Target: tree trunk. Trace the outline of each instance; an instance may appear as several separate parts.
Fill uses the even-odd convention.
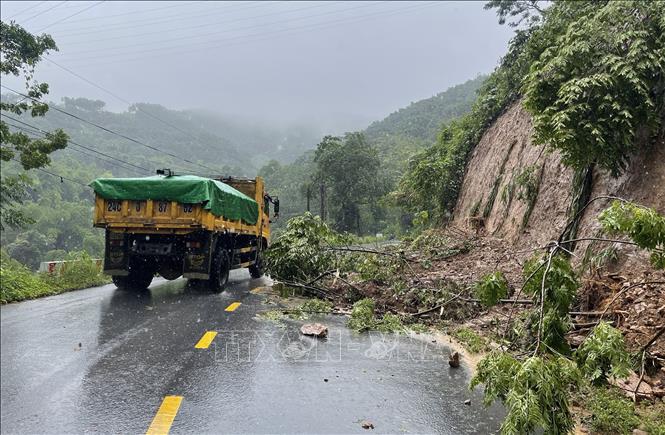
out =
[[[325,187],[323,183],[320,183],[320,187],[319,185],[320,191],[320,212],[321,218],[325,223],[326,219],[325,200]]]

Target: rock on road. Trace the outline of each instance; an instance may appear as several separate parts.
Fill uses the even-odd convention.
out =
[[[327,339],[301,336],[299,329],[302,322],[288,321],[285,327],[255,317],[258,311],[270,309],[262,295],[249,292],[251,288],[266,285],[265,279],[251,280],[246,271],[235,271],[226,291],[218,295],[188,286],[184,279],[169,282],[156,278],[150,290],[142,293],[117,290],[113,284],[1,307],[1,433],[144,433],[151,427],[177,433],[448,433],[452,434],[497,432],[503,412],[499,407],[482,408],[480,391],[468,392],[469,371],[465,368],[451,369],[448,364],[448,349],[425,340],[389,334],[353,334],[344,327],[344,318],[329,316],[315,319],[330,327]],[[372,422],[374,429],[363,429],[361,422]],[[471,398],[472,407],[463,403]]]

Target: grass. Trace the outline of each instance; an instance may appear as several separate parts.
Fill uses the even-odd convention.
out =
[[[489,350],[488,344],[486,340],[482,337],[470,329],[465,327],[461,327],[450,332],[450,334],[460,342],[469,352],[474,353],[479,353],[484,352]]]
[[[606,386],[588,386],[581,389],[576,395],[575,402],[586,411],[582,421],[589,428],[591,433],[608,434],[632,434],[634,429],[639,429],[651,435],[665,435],[665,403],[658,401],[654,404],[646,401],[637,406],[618,389],[614,387]]]
[[[18,262],[3,253],[0,262],[0,303],[4,304],[14,302],[59,294],[64,292],[106,284],[110,282],[110,277],[103,274],[89,256],[83,254],[76,257],[77,261],[69,264],[66,270],[59,275],[51,275],[33,272]]]
[[[630,434],[640,424],[640,420],[635,413],[634,403],[618,392],[606,387],[600,387],[598,388],[592,388],[589,394],[585,401],[586,408],[591,414],[587,422],[593,431],[603,433]]]

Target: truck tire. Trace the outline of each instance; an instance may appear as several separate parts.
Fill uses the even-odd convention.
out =
[[[137,270],[135,269],[130,271],[129,275],[125,276],[112,276],[113,283],[120,289],[135,290],[144,290],[148,288],[152,281],[155,272],[151,269],[143,269]]]
[[[129,269],[129,275],[123,276],[113,275],[113,284],[120,289],[133,290],[144,290],[149,287],[153,277],[155,276],[155,269],[148,264],[142,264],[140,265],[135,265]]]
[[[249,266],[249,272],[251,277],[255,279],[257,279],[262,277],[264,273],[264,268],[263,259],[261,254],[260,251],[257,255],[256,262],[254,265]]]
[[[224,289],[228,282],[230,267],[229,255],[225,249],[220,249],[215,258],[211,272],[211,276],[208,281],[209,287],[214,293],[221,293]]]

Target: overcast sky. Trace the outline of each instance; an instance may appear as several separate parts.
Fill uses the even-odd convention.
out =
[[[157,103],[176,109],[201,108],[245,118],[284,122],[302,121],[315,122],[321,127],[334,125],[342,129],[358,128],[414,101],[431,96],[451,86],[492,70],[505,50],[511,34],[511,28],[498,25],[494,11],[484,11],[482,2],[125,2],[114,1],[76,2],[69,1],[25,2],[1,1],[2,21],[14,20],[33,33],[51,33],[61,51],[47,56],[57,64],[44,61],[37,68],[37,78],[52,85],[50,98],[59,101],[62,96],[80,96],[105,100],[112,110],[123,110],[127,104],[60,68],[64,67],[127,101]]]

